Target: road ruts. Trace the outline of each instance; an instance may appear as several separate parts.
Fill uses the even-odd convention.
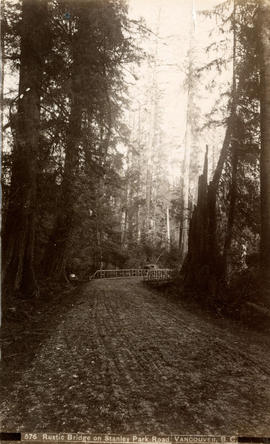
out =
[[[240,330],[236,325],[224,320],[217,321],[201,312],[194,313],[183,306],[180,301],[174,302],[157,292],[146,287],[138,280],[119,279],[115,280],[100,280],[89,283],[74,301],[74,305],[52,332],[35,357],[29,368],[17,382],[9,398],[2,403],[2,430],[67,432],[156,433],[168,433],[172,432],[200,434],[268,435],[270,431],[270,340],[265,334],[252,331]]]

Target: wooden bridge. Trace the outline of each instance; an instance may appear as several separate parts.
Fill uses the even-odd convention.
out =
[[[167,283],[172,282],[174,275],[174,270],[170,269],[126,269],[117,269],[109,270],[99,269],[94,274],[90,276],[90,280],[97,279],[108,279],[131,278],[141,278],[145,282],[151,284],[163,284]]]

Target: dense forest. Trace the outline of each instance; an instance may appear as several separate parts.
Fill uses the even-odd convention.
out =
[[[213,36],[210,46],[204,49],[209,55],[207,64],[198,58],[191,28],[185,73],[185,87],[187,102],[185,135],[180,160],[168,159],[177,168],[176,180],[171,181],[168,160],[164,155],[164,146],[171,144],[161,128],[162,115],[161,92],[157,81],[158,59],[157,55],[158,23],[154,31],[147,28],[143,21],[130,18],[127,4],[121,0],[60,0],[5,0],[2,4],[2,124],[3,128],[2,179],[2,274],[3,304],[10,296],[32,298],[38,295],[40,284],[45,281],[67,282],[71,272],[84,282],[98,269],[141,268],[148,262],[175,269],[177,277],[187,287],[207,294],[212,301],[234,299],[238,302],[247,296],[263,303],[269,302],[270,254],[270,214],[269,67],[270,51],[269,38],[270,0],[226,1],[200,13],[204,20],[213,20],[219,37]],[[212,90],[219,84],[221,90],[208,114],[198,105],[197,92],[199,83]],[[148,68],[148,88],[134,107],[129,84],[141,80],[140,65]],[[213,134],[221,128],[224,133],[222,148],[213,148]],[[224,72],[229,73],[230,81],[219,80]],[[152,48],[148,48],[146,42],[152,39]]]
[[[152,443],[247,442],[269,442],[270,418],[270,87],[270,0],[1,0],[2,250],[2,302],[0,366],[2,386],[0,439],[13,439],[9,432],[23,433],[24,442]]]

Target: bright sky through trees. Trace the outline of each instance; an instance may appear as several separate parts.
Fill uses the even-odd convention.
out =
[[[129,13],[132,18],[143,18],[147,27],[159,36],[157,38],[153,33],[145,44],[145,48],[152,54],[156,52],[156,83],[161,93],[160,102],[162,131],[165,136],[163,142],[164,148],[169,156],[174,158],[183,156],[183,147],[186,124],[187,100],[187,92],[184,85],[188,60],[188,52],[191,47],[196,51],[195,63],[197,67],[206,63],[209,57],[205,49],[214,39],[208,35],[215,26],[215,22],[201,15],[199,11],[212,9],[220,2],[213,0],[129,0]],[[139,70],[138,80],[130,91],[135,103],[140,95],[145,96],[145,91],[150,85],[149,66],[144,62]],[[210,111],[216,97],[216,90],[211,95],[202,84],[198,92],[198,106],[206,113]],[[202,156],[203,158],[205,143],[211,143],[212,134],[207,134],[207,141],[202,134],[201,143]],[[216,149],[220,148],[224,131],[220,131],[219,138],[215,132],[214,142]],[[170,176],[179,175],[178,164],[170,162]],[[208,75],[216,77],[217,73],[213,73]]]

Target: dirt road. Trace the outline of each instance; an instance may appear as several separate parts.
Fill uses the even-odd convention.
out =
[[[262,333],[240,330],[228,321],[218,321],[199,313],[193,313],[181,303],[167,299],[164,295],[148,289],[140,281],[126,280],[92,281],[77,298],[72,309],[57,321],[51,335],[39,350],[30,367],[17,382],[8,399],[3,403],[2,430],[39,431],[68,431],[126,433],[222,433],[270,436],[270,341]]]

